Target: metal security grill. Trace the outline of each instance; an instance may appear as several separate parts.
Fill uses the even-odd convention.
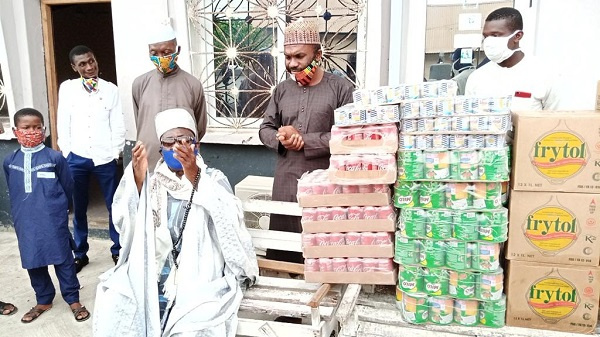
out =
[[[325,70],[343,76],[359,87],[364,78],[364,74],[357,74],[356,67],[357,54],[366,52],[358,46],[364,46],[364,30],[366,18],[366,0],[187,0],[188,17],[190,21],[190,41],[193,73],[203,82],[213,126],[238,129],[246,127],[258,127],[269,101],[272,91],[279,82],[287,78],[283,50],[283,32],[286,24],[300,18],[319,20],[323,53],[323,66]]]

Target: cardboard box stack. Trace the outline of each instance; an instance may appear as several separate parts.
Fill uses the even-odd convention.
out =
[[[509,151],[505,141],[506,132],[510,129],[510,98],[434,97],[433,83],[423,83],[421,88],[422,98],[405,101],[401,108],[402,116],[398,158],[398,179],[394,188],[394,204],[400,211],[396,236],[395,260],[399,265],[398,290],[403,294],[398,304],[406,321],[417,324],[428,323],[443,325],[454,323],[467,326],[482,325],[492,327],[504,326],[506,299],[503,293],[504,274],[499,262],[501,245],[507,239],[508,210],[502,207],[502,183],[509,180]]]
[[[397,272],[393,262],[396,213],[391,203],[390,188],[396,177],[396,162],[394,154],[398,146],[398,134],[399,108],[397,104],[403,97],[391,88],[380,88],[376,90],[359,90],[354,94],[355,102],[336,110],[335,125],[331,132],[330,150],[332,154],[329,170],[312,172],[303,176],[299,183],[299,203],[303,208],[302,224],[303,228],[303,252],[305,259],[305,280],[310,282],[380,284],[396,284]]]
[[[517,112],[513,117],[515,121],[513,188],[511,192],[509,236],[506,256],[509,261],[507,284],[507,325],[529,327],[571,332],[590,333],[596,330],[600,287],[600,224],[598,204],[600,200],[600,112]]]

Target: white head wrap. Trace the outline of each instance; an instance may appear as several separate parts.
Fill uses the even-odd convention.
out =
[[[155,23],[153,28],[149,29],[148,38],[147,36],[148,42],[147,40],[148,45],[172,40],[176,38],[176,35],[170,23],[170,19],[166,19],[161,22]]]
[[[158,139],[166,132],[172,129],[179,128],[185,128],[191,130],[196,138],[197,132],[196,125],[195,121],[193,117],[187,110],[180,108],[174,108],[159,112],[155,118],[155,126]]]

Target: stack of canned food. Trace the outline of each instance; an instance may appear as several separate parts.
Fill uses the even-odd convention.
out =
[[[479,180],[484,181],[508,181],[509,177],[510,148],[504,145],[502,148],[490,149],[432,150],[398,150],[398,181],[434,180],[475,181]]]
[[[404,101],[401,106],[401,132],[398,146],[402,150],[410,150],[415,149],[426,150],[498,148],[505,146],[505,134],[511,129],[510,106],[512,97],[479,98],[459,96],[455,97],[431,98]]]

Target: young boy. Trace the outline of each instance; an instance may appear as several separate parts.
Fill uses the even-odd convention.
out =
[[[22,265],[28,272],[32,286],[36,294],[37,305],[29,310],[20,321],[29,324],[50,308],[56,292],[48,271],[48,265],[54,265],[55,272],[59,281],[62,297],[69,304],[75,318],[79,322],[87,320],[90,316],[89,312],[79,301],[79,282],[76,276],[72,247],[72,237],[68,228],[68,207],[72,192],[73,183],[66,161],[60,153],[44,146],[45,130],[41,113],[33,108],[23,108],[14,115],[14,133],[22,147],[5,158],[4,167],[11,203],[11,212],[18,241]]]

